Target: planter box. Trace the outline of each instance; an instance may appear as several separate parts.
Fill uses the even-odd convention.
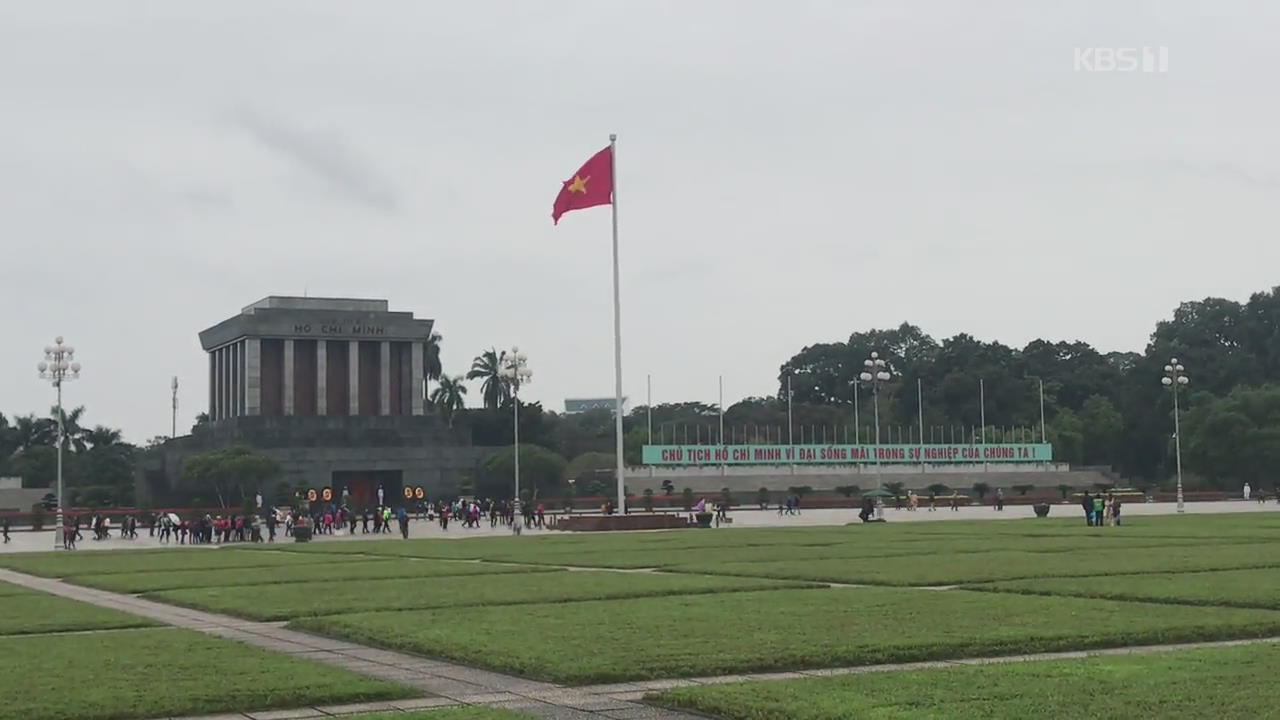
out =
[[[553,527],[558,530],[583,531],[674,529],[690,527],[687,518],[681,515],[669,514],[633,514],[623,515],[602,516],[598,515],[560,517]]]
[[[694,515],[699,528],[711,528],[714,517],[714,513],[705,512]]]
[[[308,524],[295,526],[292,531],[295,542],[307,542],[311,540],[313,535],[313,527]]]
[[[1047,517],[1050,511],[1051,506],[1046,503],[1040,503],[1033,506],[1033,509],[1037,517]]]

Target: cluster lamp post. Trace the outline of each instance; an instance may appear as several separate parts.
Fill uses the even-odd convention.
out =
[[[63,468],[63,447],[65,443],[64,415],[62,405],[62,386],[64,382],[78,378],[81,367],[79,362],[74,361],[74,348],[64,343],[62,336],[57,336],[53,345],[44,347],[45,360],[38,363],[39,377],[50,382],[56,390],[57,438],[56,500],[57,504],[55,518],[54,549],[61,547],[59,535],[63,530],[64,521]]]

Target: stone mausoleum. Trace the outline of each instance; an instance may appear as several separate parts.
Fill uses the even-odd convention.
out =
[[[154,505],[193,492],[184,486],[180,465],[191,454],[238,444],[256,448],[274,457],[282,466],[281,481],[292,487],[331,488],[335,497],[347,497],[352,506],[376,505],[379,488],[388,500],[401,498],[404,486],[423,487],[430,498],[456,493],[460,484],[474,477],[481,459],[494,449],[475,447],[425,408],[425,363],[434,321],[415,317],[411,312],[391,311],[387,300],[271,296],[243,308],[241,312],[199,333],[200,342],[208,357],[208,422],[198,424],[191,435],[175,439],[147,454],[140,468],[139,499]],[[269,498],[271,502],[287,502],[288,498]]]

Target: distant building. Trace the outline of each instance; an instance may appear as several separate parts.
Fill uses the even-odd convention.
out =
[[[612,397],[606,398],[585,398],[565,399],[564,404],[565,414],[577,414],[594,410],[603,409],[613,411],[616,399]],[[628,398],[624,396],[622,400],[623,414],[626,414],[628,407]]]
[[[346,498],[353,508],[377,504],[380,489],[386,502],[399,502],[406,487],[422,487],[430,500],[452,495],[475,476],[480,460],[493,448],[473,447],[463,431],[447,427],[437,414],[426,411],[424,392],[424,361],[434,320],[415,318],[412,312],[390,311],[388,300],[270,296],[243,308],[241,312],[199,333],[200,341],[209,358],[209,422],[198,425],[190,436],[175,439],[147,453],[140,465],[137,498],[152,505],[193,495],[182,478],[182,464],[191,454],[238,445],[253,447],[275,458],[281,466],[281,476],[271,484],[332,490],[334,498]],[[288,505],[292,498],[271,497],[270,486],[263,493],[270,501]]]

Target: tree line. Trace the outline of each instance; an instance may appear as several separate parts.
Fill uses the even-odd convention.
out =
[[[1138,483],[1166,482],[1174,473],[1173,397],[1161,384],[1164,366],[1175,356],[1192,380],[1181,396],[1184,467],[1192,484],[1230,488],[1246,481],[1273,486],[1270,471],[1280,460],[1280,287],[1255,294],[1243,303],[1217,298],[1181,303],[1170,318],[1158,322],[1142,352],[1103,351],[1084,342],[1038,339],[1019,349],[962,333],[939,341],[909,322],[896,328],[855,331],[844,340],[807,345],[780,365],[775,394],[744,399],[724,409],[726,442],[784,442],[790,426],[797,442],[871,440],[871,388],[860,385],[859,429],[854,430],[855,383],[872,351],[885,360],[892,379],[880,386],[881,441],[919,441],[917,426],[924,424],[925,440],[950,441],[959,430],[962,439],[984,438],[981,423],[985,414],[987,441],[1040,441],[1042,384],[1044,431],[1057,459],[1078,466],[1105,466]],[[432,402],[453,423],[468,427],[476,444],[499,445],[511,443],[510,386],[500,372],[503,354],[492,349],[478,356],[466,376],[456,376],[432,394]],[[540,405],[521,403],[521,438],[558,455],[567,469],[578,456],[590,453],[607,469],[613,445],[610,410],[568,415],[545,412]],[[718,440],[720,408],[705,402],[655,404],[651,416],[654,441]],[[638,405],[624,419],[626,462],[639,465],[641,447],[649,438],[650,408]],[[465,409],[465,380],[480,380],[481,408]],[[788,387],[791,393],[792,422],[788,423]]]
[[[84,407],[78,407],[63,413],[64,442],[63,475],[67,502],[69,506],[95,507],[131,505],[134,497],[133,476],[137,447],[123,441],[121,430],[100,425],[88,426],[84,423]],[[53,487],[56,483],[57,443],[57,408],[52,408],[49,416],[21,415],[10,419],[0,412],[0,476],[20,476],[25,488]]]

